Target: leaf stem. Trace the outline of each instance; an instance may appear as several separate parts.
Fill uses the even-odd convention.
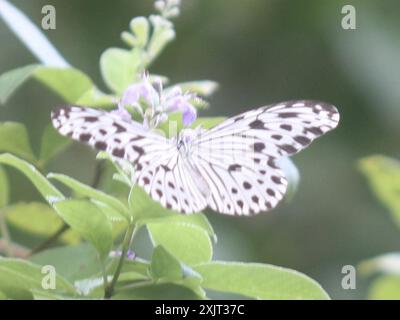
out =
[[[124,240],[123,240],[121,256],[120,256],[116,270],[111,281],[105,290],[104,298],[107,299],[111,298],[114,292],[114,289],[120,275],[125,258],[137,230],[136,223],[132,222],[131,222],[125,234]]]

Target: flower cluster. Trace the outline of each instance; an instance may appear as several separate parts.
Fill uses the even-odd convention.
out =
[[[163,85],[161,79],[150,80],[149,75],[142,75],[142,81],[131,85],[127,88],[118,104],[118,110],[114,111],[127,122],[132,120],[131,114],[126,109],[132,108],[142,116],[143,120],[143,126],[148,129],[157,127],[161,124],[168,120],[168,114],[178,112],[182,112],[182,121],[185,126],[189,126],[197,119],[197,111],[193,103],[198,97],[191,93],[184,93],[179,86],[174,86],[165,90],[163,89]]]

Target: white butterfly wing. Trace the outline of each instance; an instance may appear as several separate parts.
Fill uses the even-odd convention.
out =
[[[155,200],[161,203],[164,207],[186,213],[199,212],[207,206],[206,196],[198,187],[197,178],[185,160],[180,158],[175,139],[168,139],[153,132],[144,130],[141,126],[134,123],[125,121],[116,114],[99,110],[74,106],[69,106],[58,109],[52,113],[52,121],[54,126],[61,134],[90,145],[95,148],[107,152],[117,161],[121,159],[126,160],[134,166],[135,170],[132,180],[140,186]]]
[[[151,154],[154,158],[170,149],[169,140],[155,133],[145,130],[134,122],[128,122],[121,119],[118,115],[105,111],[74,106],[67,106],[54,111],[51,116],[53,125],[58,131],[62,135],[70,137],[75,140],[86,143],[99,150],[105,151],[112,156],[129,161],[136,167],[145,165],[144,156],[149,157]]]
[[[275,164],[278,158],[296,153],[308,146],[314,139],[336,127],[339,120],[339,114],[334,106],[316,101],[290,101],[249,111],[227,120],[206,132],[197,140],[193,142],[193,153],[192,158],[212,189],[208,204],[212,209],[222,213],[244,215],[254,214],[274,208],[282,199],[286,191],[287,182],[282,170]]]
[[[276,158],[283,156],[293,155],[308,146],[313,140],[336,127],[339,121],[339,114],[336,108],[332,105],[317,101],[302,100],[284,102],[269,106],[263,107],[243,113],[227,120],[208,131],[196,143],[199,145],[206,142],[208,150],[219,149],[221,146],[226,149],[240,152],[251,146],[255,154],[259,153]]]

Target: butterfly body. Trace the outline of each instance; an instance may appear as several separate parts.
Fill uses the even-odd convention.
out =
[[[287,179],[277,163],[280,158],[289,156],[298,152],[306,147],[316,138],[336,127],[339,121],[339,114],[334,106],[322,102],[305,100],[285,102],[249,111],[228,119],[208,131],[200,127],[195,129],[185,128],[175,137],[170,139],[150,130],[145,129],[135,122],[130,122],[111,112],[73,106],[61,108],[52,114],[53,125],[62,134],[107,152],[116,159],[126,160],[134,166],[133,182],[141,187],[155,200],[161,203],[164,207],[185,213],[198,212],[208,207],[218,212],[233,215],[249,215],[272,209],[282,200],[287,188]]]

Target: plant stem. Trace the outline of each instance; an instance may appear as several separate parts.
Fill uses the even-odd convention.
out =
[[[29,255],[32,255],[44,250],[45,249],[48,247],[60,237],[63,233],[69,229],[69,224],[68,226],[65,222],[56,232],[36,247],[32,249]]]
[[[132,241],[137,230],[135,222],[131,222],[127,230],[123,241],[122,248],[121,256],[120,256],[116,270],[110,283],[106,288],[104,298],[107,299],[111,298],[114,292],[114,288],[117,282],[122,269],[123,263],[126,257],[126,255],[130,247]]]
[[[106,270],[104,263],[104,260],[100,257],[99,256],[101,267],[101,269],[103,277],[103,284],[104,292],[106,292],[107,291],[108,283],[107,275]]]
[[[0,230],[3,237],[3,239],[5,243],[5,251],[7,255],[7,256],[11,257],[13,254],[11,247],[11,239],[6,222],[5,215],[5,210],[3,209],[1,210],[0,211]]]

